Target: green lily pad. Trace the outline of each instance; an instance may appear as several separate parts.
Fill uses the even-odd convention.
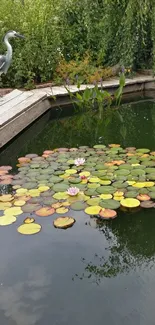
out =
[[[137,197],[138,193],[138,191],[129,191],[127,192],[123,195],[127,198],[133,198]]]
[[[126,169],[119,169],[115,171],[115,174],[121,176],[126,176],[130,174],[130,171]]]
[[[149,192],[148,195],[152,198],[150,199],[155,199],[155,191],[151,192],[153,191]]]
[[[40,209],[42,207],[38,204],[26,203],[25,205],[21,207],[22,211],[25,213],[31,213]]]
[[[62,183],[60,184],[55,184],[52,189],[54,190],[52,191],[59,192],[64,192],[68,190],[69,186],[68,184]]]
[[[146,148],[139,148],[141,149],[137,149],[136,152],[142,153],[145,154],[150,152],[150,150]]]
[[[112,200],[114,199],[110,199],[108,200],[104,200],[100,201],[100,205],[102,208],[109,209],[118,209],[120,206],[120,202],[118,201]]]
[[[96,189],[91,188],[84,191],[84,193],[85,195],[90,196],[97,196],[98,194],[96,190]]]
[[[72,178],[68,180],[70,182],[68,183],[77,184],[81,182],[81,179],[79,178],[73,178],[72,180]]]
[[[23,186],[24,188],[29,189],[34,189],[38,187],[38,184],[35,182],[27,182],[29,183],[24,183]]]
[[[131,173],[130,171],[131,175],[136,176],[140,176],[145,175],[145,170],[141,169],[133,169],[132,171],[131,169]]]
[[[120,181],[116,181],[118,182],[114,182],[112,185],[115,189],[115,191],[117,187],[117,189],[124,188],[128,187],[128,183],[126,182]]]
[[[70,207],[72,210],[78,211],[82,211],[83,210],[84,212],[85,208],[86,210],[87,204],[80,201],[76,201],[78,202],[73,202]]]
[[[99,198],[91,198],[87,200],[87,204],[91,206],[96,206],[100,204],[98,203],[102,200]]]
[[[50,182],[55,184],[58,183],[62,182],[63,180],[63,179],[57,176],[53,176],[49,178],[49,180]]]
[[[152,181],[155,180],[155,173],[150,173],[152,174],[148,174],[147,177],[148,179]]]
[[[107,146],[103,145],[99,144],[101,145],[94,145],[93,148],[96,149],[105,149],[106,147]]]
[[[149,190],[146,188],[140,188],[139,190],[139,194],[148,194]],[[152,188],[151,186],[151,190],[152,192]]]
[[[114,188],[111,186],[101,186],[96,189],[97,193],[102,194],[112,194],[116,191],[115,188]]]

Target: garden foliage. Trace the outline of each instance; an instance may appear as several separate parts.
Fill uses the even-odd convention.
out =
[[[25,41],[17,40],[11,40],[14,50],[13,62],[7,75],[2,78],[3,85],[8,86],[25,86],[30,87],[35,83],[47,81],[54,79],[56,83],[62,83],[63,80],[69,77],[73,83],[77,73],[83,82],[91,82],[106,78],[112,74],[109,67],[116,64],[125,65],[126,68],[150,68],[154,65],[155,31],[155,11],[154,0],[60,0],[1,0],[0,5],[0,37],[2,37],[7,30],[13,29],[18,31],[26,36]],[[6,48],[1,45],[0,46],[1,53]]]

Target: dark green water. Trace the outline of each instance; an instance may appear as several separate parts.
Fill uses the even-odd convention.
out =
[[[42,231],[37,235],[28,237],[19,235],[16,230],[17,226],[21,223],[21,218],[16,224],[6,227],[0,228],[0,324],[9,325],[100,325],[104,324],[109,325],[155,325],[155,317],[154,303],[155,297],[155,209],[150,209],[131,214],[126,214],[121,212],[115,220],[96,225],[96,220],[84,214],[72,210],[72,216],[76,218],[76,222],[74,226],[66,231],[56,230],[52,225],[53,218],[42,218]],[[69,117],[45,123],[45,116],[38,128],[41,130],[41,125],[46,124],[45,128],[35,138],[31,137],[38,132],[35,126],[24,135],[17,139],[15,143],[0,156],[0,163],[15,163],[15,151],[17,156],[32,152],[39,153],[46,149],[57,147],[73,147],[79,145],[87,145],[92,146],[98,143],[119,143],[123,146],[145,147],[155,151],[155,104],[151,101],[144,101],[132,105],[128,104],[121,107],[118,114],[115,110],[106,113],[103,119],[99,120],[98,115],[86,114]],[[24,147],[20,150],[21,142]]]

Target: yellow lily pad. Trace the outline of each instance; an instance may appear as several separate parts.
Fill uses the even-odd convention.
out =
[[[82,172],[78,175],[83,176],[89,177],[90,176],[90,172],[86,171],[84,171]]]
[[[155,183],[153,182],[148,182],[150,181],[146,182],[145,183],[145,187],[153,187]]]
[[[88,207],[84,210],[86,214],[91,215],[98,215],[100,211],[102,208],[99,206],[91,206],[89,207]]]
[[[16,190],[16,194],[23,195],[23,194],[27,194],[28,192],[28,190],[24,188],[20,188]]]
[[[124,194],[124,192],[120,191],[116,191],[114,194],[114,196],[119,197],[123,196]]]
[[[91,177],[89,180],[90,183],[96,183],[100,182],[100,179],[97,177]]]
[[[27,201],[21,200],[16,200],[15,202],[14,200],[14,205],[16,206],[20,206],[19,207],[24,205],[26,202]]]
[[[123,207],[132,208],[138,207],[140,205],[140,201],[136,199],[132,198],[124,198],[126,199],[122,199],[121,202],[120,202]]]
[[[135,163],[131,164],[131,166],[136,167],[136,166],[140,166],[140,164],[138,163],[133,164]]]
[[[54,225],[54,227],[62,229],[66,229],[70,227],[75,223],[75,219],[70,217],[60,217],[56,219],[55,219],[53,223]]]
[[[17,230],[20,234],[27,235],[31,235],[39,233],[41,230],[41,225],[36,223],[31,223],[29,224],[24,224],[18,227]]]
[[[98,196],[100,197],[100,198],[104,200],[108,199],[106,200],[111,199],[112,199],[112,195],[110,194],[102,194]]]
[[[9,208],[4,211],[4,215],[9,216],[16,216],[22,214],[23,212],[21,208],[22,207],[11,207]]]
[[[69,170],[65,170],[65,173],[69,175],[76,174],[77,172],[77,170],[73,169],[67,169]]]
[[[28,192],[28,194],[32,197],[36,197],[40,196],[40,193],[38,189],[30,189]]]
[[[38,191],[40,192],[44,192],[50,189],[50,187],[46,186],[39,186]]]
[[[6,209],[11,207],[13,205],[9,202],[0,202],[0,210],[6,210]]]
[[[59,200],[68,199],[69,195],[65,192],[58,192],[54,194],[53,197],[55,199]]]
[[[99,187],[101,185],[98,183],[88,183],[88,186],[87,184],[88,188],[92,188],[95,189]]]
[[[3,215],[5,216],[0,217],[0,226],[6,226],[11,224],[15,222],[16,221],[16,217],[14,216],[7,216]]]
[[[131,186],[133,185],[137,182],[133,181],[126,181],[130,187]]]
[[[56,213],[60,214],[64,214],[68,212],[68,209],[65,207],[61,207],[57,209],[56,208]]]
[[[35,222],[35,219],[30,217],[27,217],[24,221],[25,224],[29,224]]]
[[[62,206],[65,207],[69,207],[70,205],[71,204],[67,201],[63,202],[62,201]]]
[[[111,181],[109,180],[101,180],[98,182],[102,185],[110,185],[111,183]]]
[[[137,188],[141,188],[145,187],[145,184],[147,183],[143,182],[138,182],[132,185],[132,186]]]
[[[113,200],[114,199],[116,201],[120,201],[124,199],[124,196],[114,196]]]
[[[0,201],[3,202],[8,202],[13,200],[15,198],[10,194],[5,194],[1,196],[0,197]]]
[[[65,173],[59,176],[59,177],[64,179],[68,179],[70,175],[70,174]]]

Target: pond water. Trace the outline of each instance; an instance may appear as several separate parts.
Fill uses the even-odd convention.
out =
[[[76,220],[75,226],[66,230],[58,230],[53,227],[52,222],[53,218],[41,218],[42,230],[37,236],[22,236],[17,233],[17,226],[21,224],[21,219],[9,227],[0,227],[0,324],[11,325],[82,325],[89,324],[124,325],[140,324],[145,325],[154,325],[155,273],[155,209],[144,209],[136,213],[126,213],[120,212],[115,220],[105,221],[102,226],[96,223],[96,219],[80,212],[72,211],[72,215]],[[42,117],[42,123],[38,122],[38,127],[32,125],[32,130],[27,131],[31,136],[22,135],[0,155],[0,164],[14,164],[18,157],[31,152],[40,154],[46,149],[62,147],[74,147],[84,145],[92,146],[98,144],[120,143],[122,147],[134,146],[138,148],[148,148],[155,151],[155,103],[151,100],[143,100],[122,105],[120,109],[107,112],[101,120],[93,113],[79,114],[64,118],[47,121],[46,117]],[[32,134],[36,135],[31,141]]]

